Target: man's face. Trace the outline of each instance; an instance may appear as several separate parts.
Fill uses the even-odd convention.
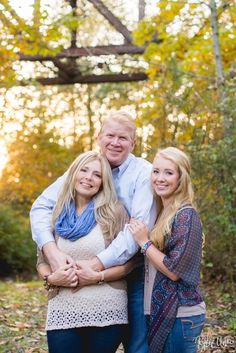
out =
[[[105,155],[109,162],[112,168],[120,166],[127,158],[130,152],[132,152],[134,147],[135,142],[132,135],[132,130],[126,126],[118,122],[112,120],[106,123],[101,134],[99,135],[98,139],[98,143],[101,149],[101,153]]]

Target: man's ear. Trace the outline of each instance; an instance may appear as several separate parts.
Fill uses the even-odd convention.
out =
[[[136,140],[135,138],[132,142],[132,146],[131,153],[134,149],[136,144]]]

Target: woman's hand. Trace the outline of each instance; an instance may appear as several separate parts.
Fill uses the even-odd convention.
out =
[[[149,230],[148,229],[147,225],[142,221],[131,218],[129,226],[129,228],[135,240],[139,245],[141,247],[149,240],[148,237]]]
[[[76,273],[79,279],[79,287],[81,287],[89,285],[98,283],[101,279],[101,273],[98,271],[93,270],[91,267],[84,267],[77,270],[76,269]]]
[[[76,269],[70,264],[68,264],[60,268],[48,276],[48,283],[53,285],[67,287],[76,287],[78,284],[78,277],[76,273]]]

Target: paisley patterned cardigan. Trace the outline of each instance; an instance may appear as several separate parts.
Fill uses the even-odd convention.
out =
[[[185,206],[176,213],[173,222],[170,236],[167,238],[164,251],[165,255],[163,262],[168,269],[179,277],[179,281],[174,281],[158,271],[155,278],[152,295],[149,336],[150,353],[162,353],[166,339],[175,321],[178,307],[182,305],[191,306],[198,304],[203,301],[199,288],[200,276],[200,266],[202,250],[202,229],[200,220],[197,211],[190,206]]]

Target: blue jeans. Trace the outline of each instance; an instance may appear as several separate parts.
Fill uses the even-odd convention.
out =
[[[110,325],[112,326],[98,327],[86,327],[67,329],[53,330],[47,331],[47,335],[48,343],[49,353],[109,353],[115,353],[120,343],[121,343],[126,325]]]
[[[197,353],[198,339],[202,331],[204,325],[205,319],[205,315],[204,314],[200,315],[187,317],[176,318],[174,325],[171,331],[168,336],[165,344],[163,353]]]
[[[129,325],[125,341],[123,342],[125,353],[149,353],[147,338],[147,328],[146,319],[144,313],[144,270],[143,265],[133,271],[127,278],[128,296],[128,307]]]

